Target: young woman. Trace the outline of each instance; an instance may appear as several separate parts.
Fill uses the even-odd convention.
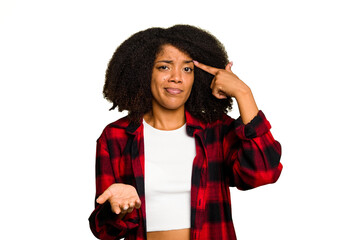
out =
[[[226,51],[220,42],[208,32],[192,26],[184,25],[176,25],[170,28],[151,28],[137,33],[121,44],[114,54],[107,69],[104,90],[104,97],[113,103],[112,109],[127,110],[129,115],[106,126],[97,143],[96,180],[96,206],[89,219],[91,229],[96,237],[103,239],[167,239],[178,240],[201,239],[236,239],[232,221],[229,186],[234,186],[241,190],[245,190],[276,182],[283,168],[280,162],[281,146],[271,135],[269,123],[262,112],[258,110],[250,88],[231,71],[232,63],[228,61]],[[232,98],[236,99],[241,116],[235,120],[226,115],[232,104]]]

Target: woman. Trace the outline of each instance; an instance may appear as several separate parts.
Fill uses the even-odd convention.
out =
[[[236,239],[231,214],[230,195],[229,186],[235,186],[239,189],[244,190],[276,182],[283,168],[280,162],[281,149],[280,144],[271,136],[269,123],[262,112],[258,110],[250,88],[232,72],[225,49],[217,39],[206,31],[187,25],[177,25],[167,29],[151,28],[135,34],[119,46],[112,58],[107,69],[104,90],[104,97],[113,103],[112,109],[127,110],[128,115],[106,127],[97,142],[96,185],[96,207],[89,219],[91,229],[96,237],[103,239],[169,239],[178,240],[201,239]],[[226,115],[228,109],[231,109],[232,97],[237,101],[241,117],[235,120]]]

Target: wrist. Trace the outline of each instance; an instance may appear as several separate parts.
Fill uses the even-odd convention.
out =
[[[246,88],[238,89],[233,96],[238,102],[242,100],[243,99],[249,99],[253,98],[253,96],[250,88],[248,87]]]
[[[254,98],[251,92],[252,91],[250,91],[245,94],[238,94],[236,98],[235,96],[237,102],[241,118],[242,118],[244,124],[246,124],[248,123],[257,115],[258,111],[259,111]]]

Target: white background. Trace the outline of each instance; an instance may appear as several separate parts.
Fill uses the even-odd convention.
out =
[[[356,1],[307,0],[295,1],[279,0],[265,1],[38,1],[0,1],[0,110],[1,114],[0,135],[1,239],[94,239],[89,229],[87,219],[93,209],[95,186],[95,142],[105,125],[124,115],[116,111],[108,112],[111,104],[102,98],[102,88],[107,64],[117,46],[133,33],[153,26],[168,27],[178,23],[190,24],[209,30],[225,44],[230,58],[234,63],[233,71],[251,87],[258,105],[264,112],[272,125],[272,133],[282,144],[284,169],[278,183],[243,192],[232,189],[233,218],[238,238],[247,240],[269,239],[360,239],[359,220],[360,213],[359,174],[359,91],[360,69],[360,9]],[[238,114],[234,105],[233,118]]]

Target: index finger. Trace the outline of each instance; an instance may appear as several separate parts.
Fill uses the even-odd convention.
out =
[[[194,61],[195,66],[213,75],[217,75],[216,74],[220,69],[206,65],[198,62],[194,60],[193,63]]]

